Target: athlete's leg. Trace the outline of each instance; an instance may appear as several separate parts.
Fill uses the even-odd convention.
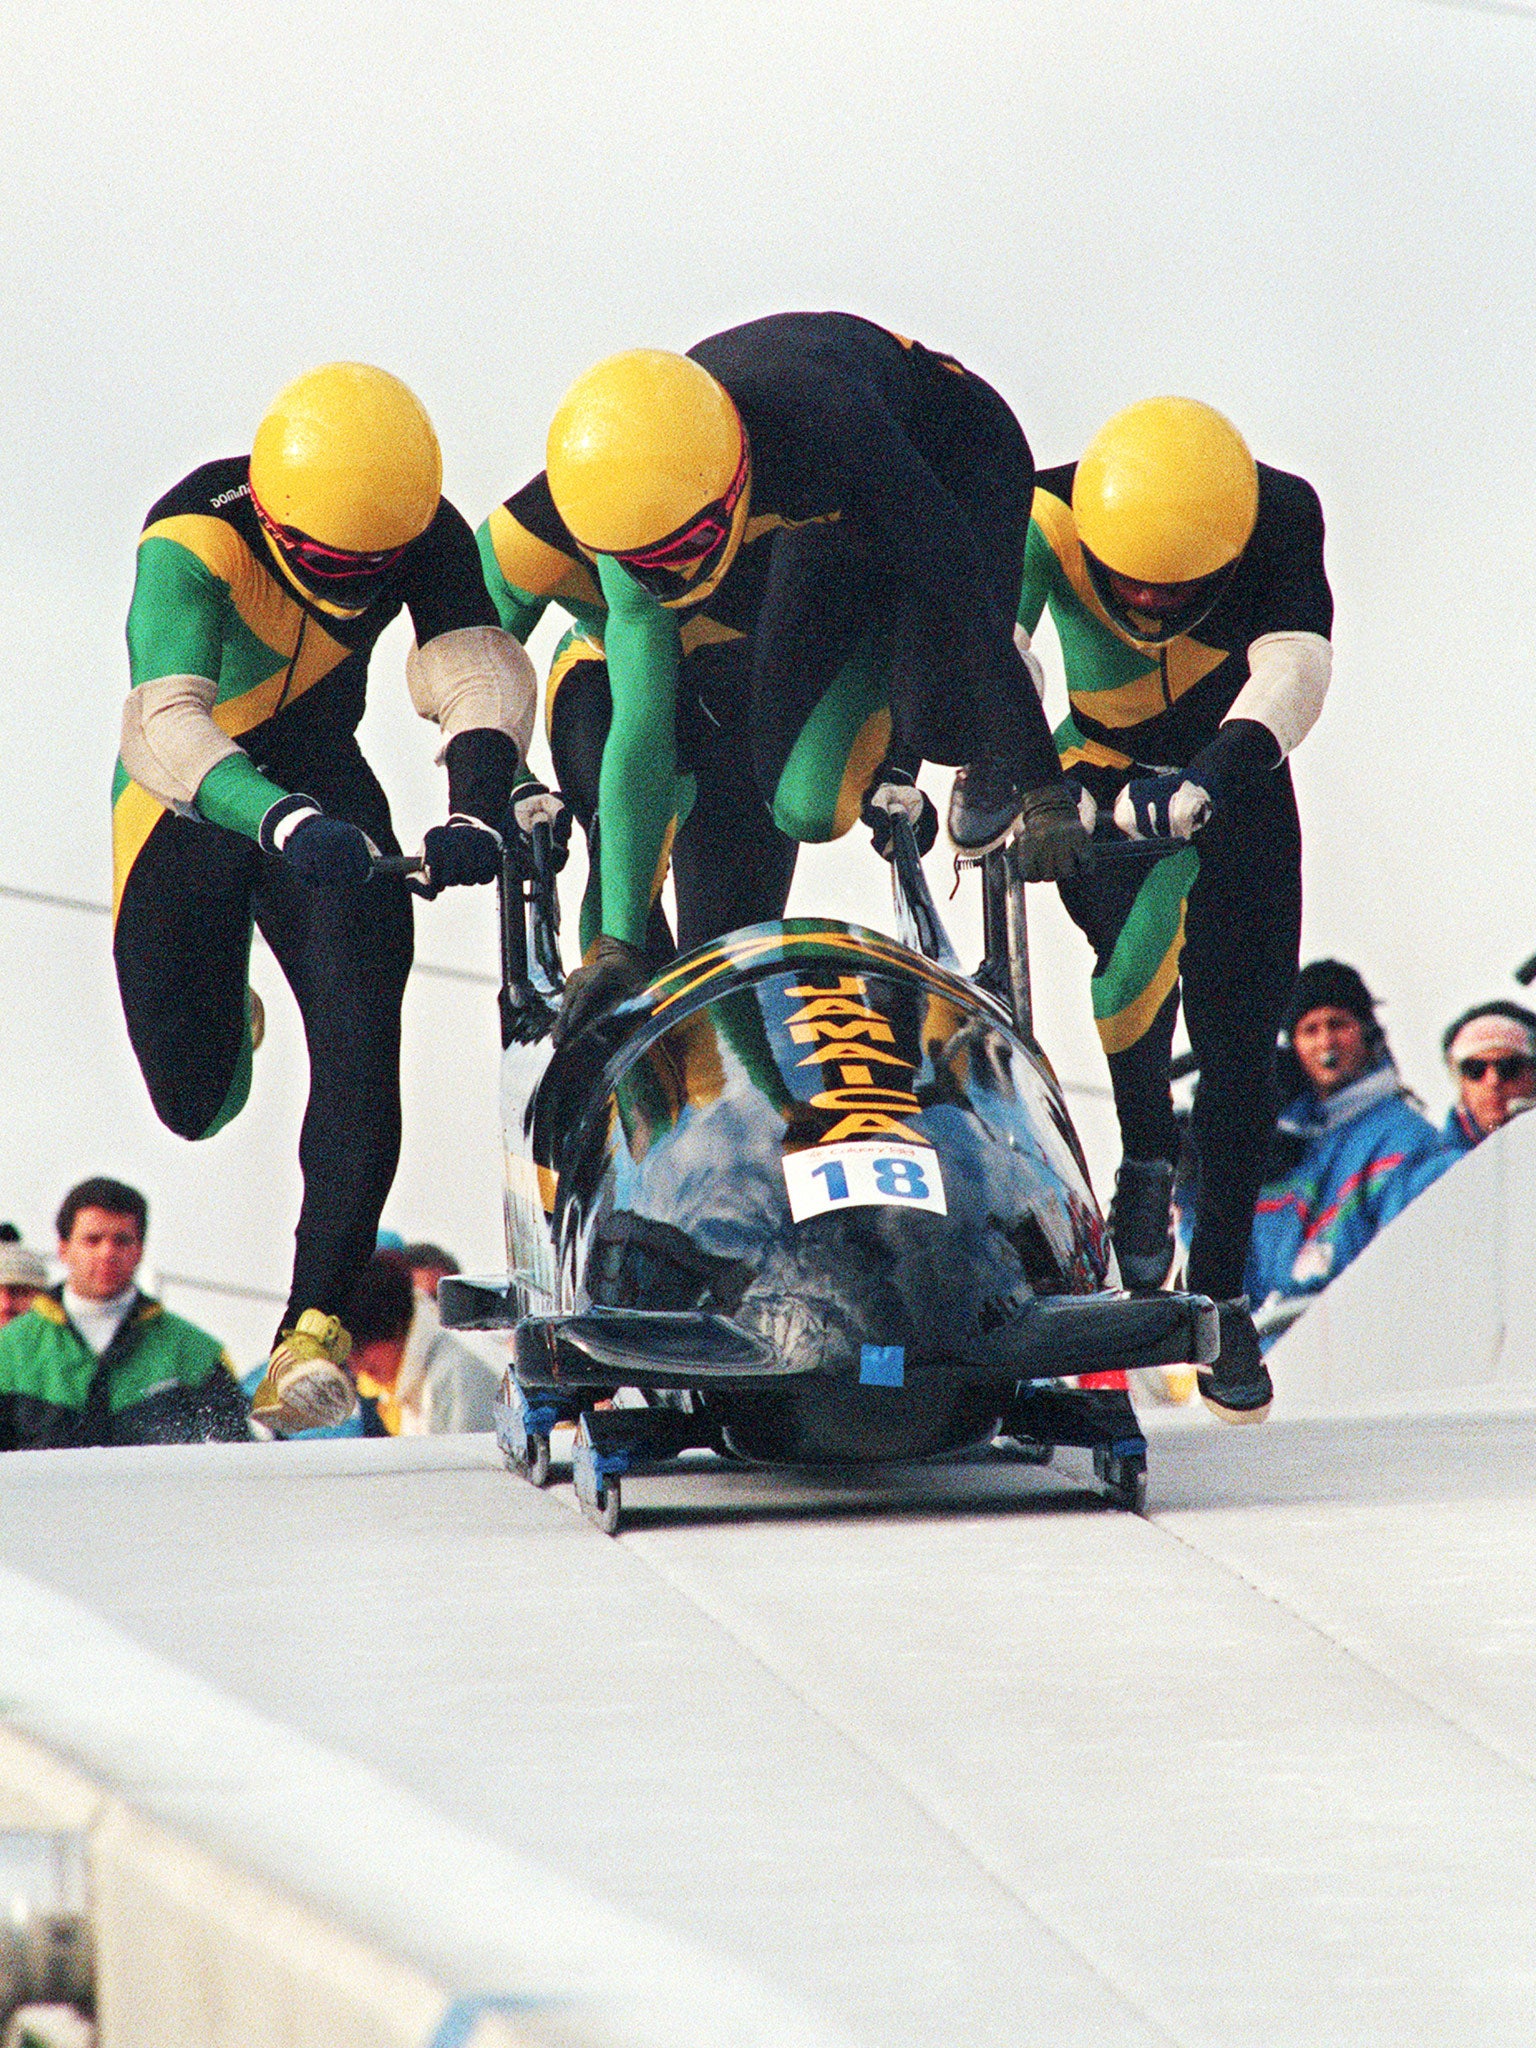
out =
[[[1091,991],[1095,1023],[1109,1066],[1124,1154],[1131,1159],[1177,1161],[1180,1139],[1173,1112],[1169,1079],[1171,1042],[1179,1005],[1179,982],[1189,893],[1200,870],[1201,855],[1186,847],[1146,869],[1135,863],[1104,863],[1060,886],[1063,903],[1097,953]]]
[[[888,634],[882,625],[895,604],[895,588],[852,554],[834,528],[809,528],[776,537],[752,646],[752,756],[759,789],[771,806],[777,829],[796,841],[823,841],[839,837],[852,825],[891,741]]]
[[[1137,864],[1104,864],[1060,886],[1064,905],[1094,943],[1097,958],[1091,989],[1095,1020],[1108,1062],[1123,1151],[1108,1218],[1124,1285],[1144,1292],[1162,1287],[1175,1257],[1169,1205],[1181,1137],[1173,1113],[1169,1073],[1172,1037],[1179,1006],[1179,977],[1188,893],[1199,871],[1199,855],[1190,847],[1168,854],[1149,870]]]
[[[1037,734],[1041,722],[1019,693],[1029,688],[1022,670],[1004,687],[990,646],[1000,632],[1010,635],[1020,589],[1034,486],[1034,461],[1020,424],[1002,397],[980,378],[947,368],[933,360],[909,429],[912,442],[958,507],[975,538],[981,577],[997,608],[989,635],[978,621],[959,621],[942,601],[927,593],[903,588],[893,620],[891,699],[898,740],[925,758],[958,765],[974,759],[985,749],[1017,747],[1022,732]],[[1041,779],[1051,780],[1051,763],[1041,756]]]
[[[1299,824],[1288,770],[1282,768],[1202,832],[1200,875],[1190,895],[1183,975],[1185,1014],[1200,1075],[1193,1116],[1193,1136],[1199,1164],[1195,1219],[1188,1268],[1190,1287],[1224,1301],[1241,1293],[1256,1198],[1274,1120],[1272,1089],[1277,1034],[1298,966],[1301,904]]]
[[[359,888],[313,888],[276,859],[265,861],[256,896],[256,919],[298,1001],[310,1055],[310,1092],[299,1144],[304,1186],[286,1328],[306,1309],[340,1316],[352,1286],[373,1252],[379,1218],[398,1163],[401,1124],[399,1063],[401,1003],[412,956],[412,908],[403,882],[378,878]],[[383,851],[398,852],[383,791],[355,750],[348,758],[311,771],[306,787],[329,814],[359,825]]]
[[[588,842],[588,879],[581,906],[578,930],[583,954],[601,930],[601,884],[600,851],[596,826],[602,757],[612,720],[611,690],[603,645],[596,637],[577,628],[562,640],[552,663],[546,689],[546,729],[559,790],[579,821]],[[647,934],[647,954],[660,962],[674,952],[672,934],[658,900],[652,906]]]
[[[730,758],[695,762],[699,794],[689,818],[678,834],[673,851],[672,870],[677,900],[678,944],[683,952],[746,926],[783,917],[798,852],[797,842],[780,831],[754,783],[742,776],[739,754],[732,749]]]
[[[248,967],[252,925],[252,893],[263,859],[251,842],[214,826],[163,812],[138,849],[120,891],[112,946],[129,1036],[159,1118],[174,1132],[191,1140],[210,1136],[237,1114],[248,1096],[251,1074]]]

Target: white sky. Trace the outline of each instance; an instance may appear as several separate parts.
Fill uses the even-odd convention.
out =
[[[957,353],[1010,398],[1042,464],[1069,459],[1110,411],[1164,389],[1205,397],[1237,419],[1261,458],[1308,475],[1323,496],[1338,613],[1334,696],[1296,762],[1307,845],[1305,956],[1336,952],[1363,967],[1406,1072],[1441,1113],[1438,1029],[1458,1006],[1515,989],[1508,970],[1536,946],[1531,780],[1536,701],[1536,290],[1533,286],[1536,7],[1406,0],[1146,1],[802,0],[479,7],[96,0],[8,12],[0,95],[0,627],[10,676],[0,699],[0,884],[104,900],[108,886],[107,793],[126,672],[121,640],[137,532],[151,500],[200,460],[242,450],[275,390],[319,360],[369,358],[407,378],[438,423],[450,495],[473,522],[539,466],[548,414],[577,371],[621,345],[682,346],[733,321],[792,307],[846,307]],[[125,1043],[100,919],[0,902],[0,1208],[40,1241],[62,1188],[93,1169],[137,1180],[152,1199],[151,1255],[161,1268],[281,1291],[298,1188],[293,1154],[304,1085],[295,1015],[268,958],[255,965],[274,1023],[247,1114],[211,1145],[188,1148],[157,1128]],[[406,1158],[385,1221],[446,1240],[471,1264],[501,1261],[490,994],[423,978],[408,998]],[[441,810],[431,735],[408,711],[400,631],[377,654],[364,739],[411,844]],[[1066,1079],[1103,1084],[1086,998],[1087,954],[1046,890],[1032,896],[1041,1035]],[[889,923],[884,876],[859,834],[804,861],[793,908]],[[488,891],[419,914],[422,959],[490,969],[493,913]],[[168,1297],[254,1352],[266,1319],[175,1288]],[[1079,1101],[1100,1182],[1115,1153],[1102,1107]],[[974,949],[975,906],[955,906],[954,929]]]

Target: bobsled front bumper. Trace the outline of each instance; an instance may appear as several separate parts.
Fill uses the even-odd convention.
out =
[[[820,1324],[821,1341],[805,1341],[817,1319],[815,1303],[788,1304],[798,1340],[785,1346],[720,1314],[593,1307],[570,1315],[518,1315],[514,1290],[505,1281],[444,1280],[439,1295],[442,1322],[449,1328],[513,1328],[516,1376],[525,1387],[628,1386],[661,1389],[760,1385],[812,1373],[857,1368],[860,1344],[835,1316]],[[1180,1293],[1140,1296],[1108,1291],[1096,1294],[1033,1297],[1012,1321],[985,1335],[973,1334],[962,1350],[931,1359],[913,1356],[909,1363],[967,1378],[1032,1380],[1170,1364],[1210,1364],[1220,1348],[1216,1307],[1207,1297]]]

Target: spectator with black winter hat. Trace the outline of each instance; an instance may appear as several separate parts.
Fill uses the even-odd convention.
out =
[[[1418,1170],[1437,1153],[1440,1139],[1401,1078],[1376,1015],[1376,1001],[1355,968],[1326,958],[1301,968],[1288,1006],[1276,1076],[1281,1109],[1268,1172],[1257,1202],[1246,1280],[1262,1342],[1268,1347],[1419,1190]]]

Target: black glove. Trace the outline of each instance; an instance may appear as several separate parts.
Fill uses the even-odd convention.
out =
[[[558,874],[568,861],[573,815],[563,798],[536,780],[526,780],[518,786],[511,799],[512,830],[508,843],[519,871],[525,879],[535,880],[531,846],[531,833],[540,823],[549,825],[551,836],[550,872]]]
[[[909,817],[919,855],[926,855],[937,841],[938,814],[930,798],[916,788],[915,779],[909,771],[887,762],[879,771],[861,809],[861,819],[870,830],[875,851],[886,860],[892,859],[890,821],[893,811],[903,812]]]
[[[618,939],[602,933],[595,942],[586,963],[566,979],[561,1010],[552,1034],[556,1046],[577,1034],[604,1011],[640,992],[651,980],[653,968],[644,953]]]
[[[419,892],[429,900],[448,887],[477,885],[494,881],[499,871],[502,843],[500,833],[482,821],[465,814],[452,814],[445,825],[430,828],[424,835],[425,885]]]
[[[369,881],[372,860],[378,850],[356,825],[326,817],[310,797],[294,793],[268,808],[259,825],[258,842],[264,852],[283,858],[312,886],[358,886]]]
[[[1091,864],[1091,843],[1081,821],[1078,803],[1080,792],[1064,780],[1025,794],[1015,844],[1021,877],[1025,881],[1065,881]]]

